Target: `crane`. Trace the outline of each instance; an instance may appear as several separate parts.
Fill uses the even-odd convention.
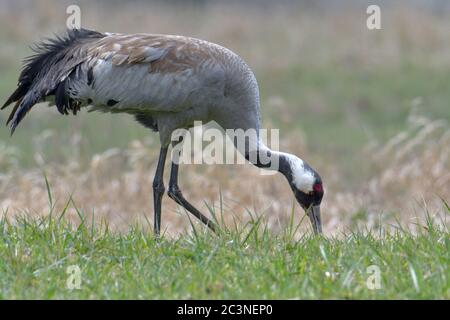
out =
[[[35,46],[33,55],[25,59],[16,89],[1,108],[15,103],[7,121],[10,126],[11,135],[32,107],[39,102],[47,101],[62,114],[76,113],[83,107],[103,112],[132,114],[140,124],[159,133],[160,149],[156,172],[153,180],[154,234],[159,237],[161,224],[161,200],[165,191],[163,176],[168,148],[176,144],[171,138],[173,131],[182,128],[191,128],[196,121],[208,122],[215,121],[224,129],[259,130],[261,125],[259,90],[255,76],[243,59],[228,49],[213,43],[189,37],[172,35],[103,33],[86,29],[71,29],[64,35],[44,40]],[[247,139],[243,145],[235,143],[236,149],[251,163],[257,167],[276,170],[285,176],[297,201],[309,217],[315,233],[322,233],[320,206],[324,192],[321,177],[307,162],[292,154],[272,150],[265,145],[258,133],[252,138]],[[168,196],[192,214],[213,231],[217,231],[217,226],[185,199],[178,185],[179,162],[176,153],[171,160]]]

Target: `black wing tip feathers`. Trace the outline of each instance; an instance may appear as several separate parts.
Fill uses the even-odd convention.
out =
[[[12,124],[11,122],[10,129],[10,136],[13,136],[14,133],[18,124],[19,123],[14,122]]]
[[[102,33],[87,29],[82,28],[78,29],[67,29],[66,33],[62,35],[55,35],[51,38],[46,38],[30,47],[33,52],[33,54],[23,59],[23,64],[16,89],[6,101],[0,109],[4,109],[12,103],[17,102],[9,117],[6,124],[10,124],[12,135],[18,125],[32,106],[45,96],[54,94],[57,87],[57,83],[53,83],[44,90],[35,90],[39,86],[41,81],[45,81],[48,72],[53,72],[52,68],[61,54],[64,54],[64,50],[72,46],[78,41],[105,37],[106,35]],[[62,93],[59,92],[60,100],[65,106],[71,103],[62,98]]]

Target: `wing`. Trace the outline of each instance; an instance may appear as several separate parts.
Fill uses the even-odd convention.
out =
[[[225,76],[222,64],[218,63],[217,57],[205,41],[178,36],[139,34],[132,35],[110,34],[92,44],[88,52],[89,59],[81,65],[86,76],[81,78],[73,87],[79,98],[92,100],[92,110],[98,110],[112,112],[169,111],[179,111],[199,103],[203,103],[206,96],[211,98],[211,90],[223,90]]]
[[[71,111],[75,114],[83,103],[93,106],[93,110],[97,109],[110,112],[144,113],[150,111],[179,111],[197,105],[212,103],[224,94],[225,72],[220,59],[223,48],[202,40],[178,36],[140,34],[130,35],[100,33],[93,31],[83,29],[68,31],[67,36],[50,39],[37,46],[36,54],[28,58],[20,75],[18,87],[8,99],[2,108],[16,102],[8,119],[11,124],[11,133],[36,103],[44,100],[48,97],[54,97],[54,102],[61,113],[66,114]]]

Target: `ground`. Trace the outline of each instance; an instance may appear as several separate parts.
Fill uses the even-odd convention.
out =
[[[450,239],[447,230],[440,230],[431,224],[421,226],[420,232],[413,236],[408,230],[398,229],[394,234],[377,234],[367,231],[352,232],[339,239],[305,235],[297,239],[293,236],[295,232],[295,225],[290,225],[283,234],[275,236],[256,219],[247,228],[223,229],[220,235],[213,235],[203,228],[199,228],[176,239],[155,239],[152,234],[136,227],[123,234],[111,233],[104,224],[101,229],[89,227],[88,222],[77,227],[67,226],[58,214],[41,220],[21,219],[13,225],[2,219],[0,238],[0,298],[53,299],[288,299],[450,299],[450,272],[448,268]]]

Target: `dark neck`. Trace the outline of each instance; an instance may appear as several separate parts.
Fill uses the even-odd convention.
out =
[[[275,170],[283,174],[287,179],[290,183],[292,180],[292,175],[291,164],[289,160],[289,154],[275,151],[271,150],[267,148],[260,148],[257,153],[246,153],[245,158],[250,162],[256,166],[263,169],[271,170]]]

